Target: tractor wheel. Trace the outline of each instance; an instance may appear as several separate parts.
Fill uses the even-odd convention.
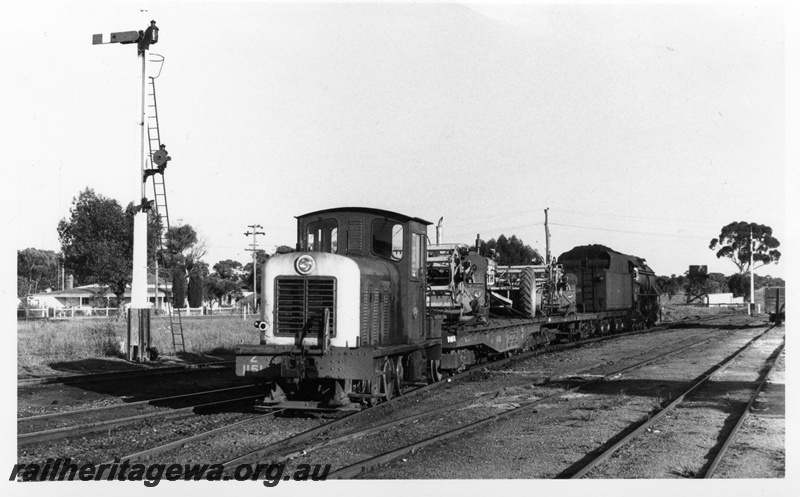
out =
[[[519,278],[519,284],[518,295],[516,300],[517,306],[517,310],[521,311],[526,317],[534,318],[536,315],[536,282],[533,268],[529,267],[522,268]]]

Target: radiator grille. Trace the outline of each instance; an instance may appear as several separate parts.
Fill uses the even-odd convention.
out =
[[[304,331],[307,337],[320,335],[323,331],[325,309],[329,309],[330,315],[330,336],[335,336],[336,326],[336,317],[335,313],[336,301],[335,278],[314,278],[282,277],[275,280],[275,334],[280,335],[290,335],[295,336]]]

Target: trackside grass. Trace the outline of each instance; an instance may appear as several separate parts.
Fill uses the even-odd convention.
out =
[[[17,330],[18,372],[45,367],[52,364],[93,359],[124,357],[121,346],[126,337],[126,320],[112,318],[92,318],[85,319],[18,321]],[[243,320],[241,316],[198,316],[183,318],[184,339],[187,354],[203,356],[231,356],[235,346],[241,343],[258,343],[258,332],[253,326],[253,319]],[[161,357],[174,355],[168,317],[154,316],[151,320],[151,344],[157,348]]]
[[[97,359],[114,359],[124,357],[122,344],[126,337],[126,323],[124,319],[117,320],[113,317],[60,320],[44,320],[18,321],[17,330],[18,372],[22,373],[45,369],[52,365]],[[258,331],[253,327],[254,315],[244,319],[240,316],[216,315],[212,316],[184,316],[182,321],[187,354],[203,358],[232,356],[235,346],[245,343],[253,344],[258,343]],[[699,316],[732,314],[743,311],[730,308],[708,308],[681,305],[670,302],[663,306],[661,319],[665,322],[674,322]],[[169,318],[164,316],[152,316],[151,321],[151,333],[152,345],[158,349],[160,358],[174,358]]]

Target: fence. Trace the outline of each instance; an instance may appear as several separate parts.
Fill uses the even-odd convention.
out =
[[[119,311],[118,307],[108,308],[34,308],[18,309],[17,320],[46,319],[66,319],[85,318],[108,317],[116,317]],[[238,316],[245,318],[252,313],[248,306],[242,307],[214,307],[204,306],[196,308],[189,308],[175,309],[181,312],[181,316],[213,316],[217,315]],[[152,315],[168,315],[169,310],[158,310]]]
[[[83,308],[34,308],[18,309],[18,313],[17,318],[25,320],[50,318],[53,319],[68,319],[88,317],[116,317],[118,313],[118,308],[94,308],[87,307]]]
[[[204,307],[192,308],[187,308],[175,309],[180,311],[182,316],[213,316],[217,315],[238,316],[246,317],[247,315],[252,313],[248,306],[240,307],[233,306],[229,307],[216,307],[202,306]]]

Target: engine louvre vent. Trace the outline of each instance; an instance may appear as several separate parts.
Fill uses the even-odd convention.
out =
[[[329,309],[330,315],[330,336],[335,336],[336,328],[336,283],[334,278],[278,277],[275,281],[275,307],[274,311],[275,325],[275,334],[282,336],[290,335],[297,336],[302,332],[308,337],[321,336],[325,325],[324,321],[325,309]]]

